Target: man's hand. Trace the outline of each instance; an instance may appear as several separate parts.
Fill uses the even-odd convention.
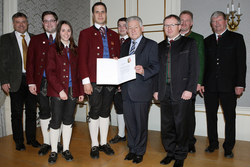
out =
[[[9,83],[7,84],[3,84],[2,87],[3,91],[7,94],[9,94],[10,84]]]
[[[153,95],[153,97],[156,99],[154,100],[158,100],[158,92],[155,92]]]
[[[37,91],[36,93],[37,89],[35,83],[34,85],[30,85],[29,88],[29,90],[32,94],[37,95]]]
[[[191,99],[192,95],[192,92],[188,91],[184,91],[181,97],[183,100],[187,100]]]
[[[84,93],[90,95],[92,94],[93,90],[92,86],[89,82],[89,84],[84,84]]]
[[[68,97],[64,90],[62,90],[59,94],[60,98],[63,100],[67,100],[68,98]]]
[[[144,70],[142,66],[140,65],[136,65],[138,66],[135,66],[136,73],[143,75],[144,75]]]
[[[237,96],[241,96],[243,94],[244,90],[244,88],[242,87],[235,87],[235,93]]]

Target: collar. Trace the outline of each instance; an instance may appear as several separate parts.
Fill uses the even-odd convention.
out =
[[[19,32],[15,31],[16,36],[20,37],[21,38],[22,38],[21,35],[25,35],[26,38],[28,35],[27,31],[24,33],[23,34]]]
[[[69,46],[70,42],[67,43],[69,44],[65,44],[61,41],[64,46],[65,49],[67,45],[68,47],[69,49]]]
[[[126,40],[128,37],[128,35],[124,35],[126,36],[121,37],[123,36],[120,36],[120,39],[123,38]]]
[[[100,26],[102,25],[96,23],[94,24],[97,29],[101,28],[99,27],[104,27],[105,29],[106,31],[106,28],[107,30],[106,25]]]
[[[216,33],[215,32],[216,38],[217,39],[219,35],[223,36],[222,35],[228,30],[226,29],[220,34],[218,34]]]
[[[135,40],[131,39],[131,44],[134,40],[137,44],[139,44],[143,36],[141,35],[140,37]]]
[[[175,41],[181,38],[181,34],[179,34],[175,37],[171,39],[169,38],[168,37],[168,41],[172,40]]]
[[[53,40],[54,40],[56,36],[56,32],[52,33],[50,33],[46,32],[47,37],[49,38],[50,34],[52,34]]]
[[[179,33],[182,35],[180,36],[185,36],[186,37],[190,35],[192,31],[191,30],[187,32],[182,34],[183,33]]]

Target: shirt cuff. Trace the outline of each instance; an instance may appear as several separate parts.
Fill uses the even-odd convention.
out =
[[[36,86],[36,84],[29,84],[28,86],[30,87],[31,86]]]
[[[83,85],[86,84],[90,84],[90,80],[89,77],[85,77],[87,78],[82,79],[82,83]]]

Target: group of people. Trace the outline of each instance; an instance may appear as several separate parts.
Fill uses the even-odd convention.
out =
[[[85,94],[88,98],[90,109],[88,116],[88,122],[91,141],[90,157],[94,159],[99,159],[99,152],[103,152],[108,155],[116,154],[107,141],[109,126],[109,119],[112,102],[114,102],[118,120],[118,134],[108,142],[112,144],[122,141],[126,141],[125,128],[126,124],[129,151],[123,160],[130,160],[137,164],[143,161],[143,157],[146,151],[148,131],[148,116],[152,97],[160,101],[161,119],[161,130],[162,142],[167,154],[160,163],[165,165],[174,160],[174,167],[182,167],[187,154],[196,152],[195,145],[196,140],[194,136],[195,126],[195,98],[197,93],[204,97],[207,119],[207,124],[209,144],[205,151],[210,153],[219,148],[217,129],[217,109],[221,103],[225,119],[225,141],[223,145],[225,157],[232,158],[235,141],[235,112],[237,97],[242,95],[245,87],[246,69],[246,50],[243,35],[227,30],[227,23],[225,14],[219,10],[212,14],[210,20],[213,33],[204,40],[203,36],[192,31],[193,21],[193,14],[189,11],[182,11],[180,16],[170,15],[163,19],[163,28],[166,38],[159,44],[143,35],[143,23],[140,17],[134,16],[119,19],[117,25],[119,34],[106,27],[107,7],[103,2],[98,2],[93,5],[92,10],[94,25],[80,32],[78,46],[74,43],[72,25],[67,21],[63,20],[58,22],[57,14],[49,10],[42,14],[42,22],[45,32],[34,36],[27,32],[28,25],[27,16],[19,12],[12,16],[14,32],[2,35],[0,41],[0,79],[3,91],[10,94],[11,102],[11,117],[13,136],[18,151],[25,150],[22,122],[23,108],[25,104],[26,123],[25,131],[27,143],[35,147],[40,147],[38,155],[45,155],[51,150],[48,160],[50,164],[56,163],[59,151],[67,161],[72,161],[73,157],[69,149],[74,119],[74,112],[77,100],[83,101]],[[136,79],[129,81],[118,86],[96,84],[96,58],[120,58],[132,54],[136,54]],[[42,146],[36,139],[36,113],[37,101],[39,105],[39,114],[43,139]],[[63,145],[59,142],[62,134]],[[100,132],[100,141],[97,139]]]

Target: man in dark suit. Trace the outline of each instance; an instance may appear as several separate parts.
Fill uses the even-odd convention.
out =
[[[2,35],[0,41],[0,76],[2,88],[7,94],[10,94],[11,104],[11,119],[13,135],[14,140],[16,144],[16,150],[20,151],[25,150],[24,140],[23,133],[23,124],[22,122],[24,105],[25,103],[25,113],[26,117],[25,122],[25,131],[27,143],[28,145],[32,145],[34,147],[38,147],[41,145],[37,142],[36,137],[36,96],[30,93],[28,86],[26,82],[26,65],[27,47],[29,43],[31,34],[27,33],[28,24],[27,17],[25,14],[18,12],[12,16],[14,32]]]
[[[233,32],[227,30],[227,24],[226,17],[224,13],[220,11],[217,11],[212,14],[210,19],[212,28],[214,33],[209,36],[205,39],[205,68],[203,85],[204,96],[207,120],[207,128],[208,132],[209,144],[205,151],[210,153],[219,148],[218,136],[217,129],[217,113],[220,101],[222,107],[225,121],[225,140],[223,144],[224,151],[224,156],[228,158],[232,158],[233,154],[232,150],[233,150],[235,143],[235,128],[236,110],[235,112],[237,97],[242,95],[245,87],[246,69],[246,49],[244,40],[242,35],[237,33]]]
[[[199,62],[196,43],[194,39],[186,37],[180,35],[181,22],[179,17],[175,15],[169,15],[163,20],[164,27],[164,31],[167,37],[166,39],[159,43],[159,51],[160,71],[158,75],[157,83],[155,84],[156,88],[156,92],[154,94],[155,99],[160,101],[161,109],[161,128],[162,142],[164,147],[167,152],[167,155],[160,163],[164,165],[169,164],[173,160],[175,160],[174,167],[182,167],[188,152],[189,120],[191,112],[190,108],[192,103],[192,100],[195,96],[198,80]]]
[[[50,142],[50,138],[48,128],[49,123],[51,119],[51,115],[49,98],[47,95],[47,81],[45,73],[45,60],[48,52],[49,46],[55,42],[56,33],[56,29],[58,21],[58,18],[55,12],[49,11],[45,11],[42,15],[43,29],[44,27],[45,32],[41,34],[32,37],[29,45],[27,59],[27,82],[29,89],[32,94],[37,95],[37,99],[39,104],[39,111],[40,109],[39,115],[41,128],[43,139],[43,143],[41,148],[38,152],[39,155],[45,155],[51,149]],[[57,151],[60,152],[61,150]]]
[[[142,34],[143,30],[144,30],[142,22],[140,18],[136,16],[132,16],[127,19],[127,24],[128,34],[130,38],[122,45],[120,55],[122,57],[133,54],[135,54],[136,58],[136,64],[135,68],[136,74],[136,79],[125,83],[122,86],[122,97],[123,101],[124,117],[127,130],[129,153],[126,155],[125,160],[133,160],[133,163],[139,163],[143,160],[143,156],[146,151],[148,128],[148,115],[149,111],[150,103],[152,99],[153,91],[153,78],[159,71],[158,50],[156,42],[146,38]]]
[[[79,54],[79,75],[82,80],[82,83],[84,87],[84,92],[88,95],[89,99],[90,108],[89,115],[89,129],[91,140],[91,146],[90,156],[95,159],[95,158],[99,158],[99,151],[103,151],[106,155],[113,155],[114,151],[107,142],[107,139],[109,127],[109,119],[113,98],[115,91],[115,86],[100,85],[96,85],[96,64],[97,58],[112,58],[119,57],[120,51],[120,43],[118,34],[112,30],[107,28],[106,24],[107,9],[105,4],[101,2],[98,2],[93,5],[92,10],[94,25],[88,28],[81,31],[79,37],[79,42],[78,46]],[[100,146],[98,140],[99,126],[100,128]]]
[[[179,16],[181,20],[181,32],[180,30],[181,35],[195,39],[197,45],[198,51],[198,55],[199,63],[200,67],[199,76],[197,87],[197,91],[201,92],[201,85],[203,81],[204,65],[204,37],[201,35],[191,30],[193,25],[193,16],[192,12],[188,11],[189,10],[185,10],[181,12]],[[189,141],[189,152],[192,153],[196,152],[195,146],[196,140],[195,136],[194,135],[196,125],[195,114],[195,104],[196,98],[193,98],[192,101],[192,105],[190,109],[191,110],[190,121],[189,120],[190,124]]]

